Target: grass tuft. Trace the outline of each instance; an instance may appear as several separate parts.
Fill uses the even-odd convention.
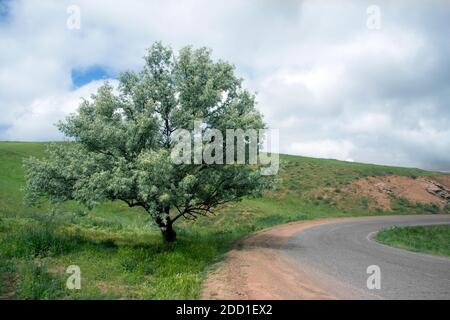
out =
[[[438,225],[434,226],[401,227],[394,227],[382,230],[378,233],[377,240],[385,244],[412,251],[420,252],[444,256],[450,256],[450,225]]]

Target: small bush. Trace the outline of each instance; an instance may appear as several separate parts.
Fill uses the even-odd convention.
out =
[[[445,213],[450,213],[450,204],[446,204],[443,210],[444,210]]]
[[[7,259],[0,253],[0,294],[4,293],[5,289],[6,291],[6,287],[3,282],[6,278],[10,277],[15,273],[16,269],[15,265],[14,265],[13,261]]]
[[[438,214],[440,210],[439,211],[439,206],[435,204],[428,204],[424,205],[425,212],[426,211],[433,214]]]
[[[38,225],[36,226],[28,226],[16,231],[8,241],[8,248],[5,248],[6,253],[11,257],[42,257],[59,255],[70,251],[77,247],[81,243],[81,239],[77,237],[72,237],[58,233],[52,226],[42,226]]]
[[[138,265],[138,262],[135,260],[131,259],[127,259],[123,261],[122,261],[121,265],[124,271],[131,272],[135,271]]]
[[[21,299],[55,299],[59,297],[64,293],[64,289],[62,281],[53,277],[47,272],[45,266],[37,265],[31,262],[29,262],[21,268],[20,276],[17,285],[17,297]]]
[[[361,201],[361,204],[363,208],[368,208],[369,206],[369,199],[366,197],[362,197],[360,201]]]

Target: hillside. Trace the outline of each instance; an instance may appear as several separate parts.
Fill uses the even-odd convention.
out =
[[[199,219],[195,223],[183,221],[176,226],[180,240],[173,244],[164,244],[161,240],[159,231],[151,225],[150,220],[142,210],[129,208],[121,203],[107,203],[88,213],[72,202],[54,209],[46,205],[38,209],[25,207],[22,203],[23,170],[21,161],[30,155],[43,156],[45,143],[0,142],[0,298],[41,298],[71,298],[76,299],[103,298],[159,299],[198,298],[204,275],[222,256],[236,239],[251,232],[273,225],[296,220],[313,219],[332,216],[352,216],[390,214],[450,213],[450,176],[424,170],[327,160],[285,155],[281,156],[279,180],[276,189],[259,199],[249,199],[224,207],[213,217]],[[71,291],[65,288],[66,268],[70,265],[79,265],[82,273],[82,289]]]

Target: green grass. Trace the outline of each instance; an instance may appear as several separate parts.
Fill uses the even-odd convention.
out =
[[[416,213],[427,211],[423,207],[400,200],[395,203],[395,212],[385,212],[372,207],[369,199],[362,197],[345,198],[338,201],[326,194],[317,196],[313,193],[319,188],[329,188],[337,195],[352,180],[363,177],[396,174],[414,177],[438,174],[422,170],[281,155],[279,181],[276,189],[260,199],[246,199],[241,202],[224,207],[215,216],[199,218],[195,223],[180,220],[175,227],[179,237],[176,243],[166,244],[161,239],[160,233],[145,212],[137,208],[130,209],[123,203],[105,203],[86,214],[78,205],[72,202],[53,208],[47,205],[40,208],[30,208],[23,205],[23,193],[21,189],[24,183],[22,160],[30,155],[43,156],[44,143],[0,142],[0,298],[46,299],[195,299],[199,297],[203,279],[208,271],[220,260],[235,240],[245,235],[267,227],[291,221],[313,219],[332,216],[349,216]],[[66,270],[69,265],[79,265],[82,274],[81,290],[69,290],[64,287],[67,277]]]
[[[401,227],[394,227],[380,231],[377,236],[377,240],[385,244],[408,250],[450,257],[450,225],[438,225],[434,226]]]

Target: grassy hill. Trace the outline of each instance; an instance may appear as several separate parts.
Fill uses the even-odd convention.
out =
[[[450,207],[413,201],[390,194],[391,205],[388,209],[380,207],[370,193],[359,192],[353,183],[362,179],[378,177],[402,176],[412,180],[437,176],[443,174],[416,169],[394,167],[281,155],[281,166],[277,188],[259,199],[247,199],[239,203],[226,206],[209,218],[201,217],[194,223],[182,221],[176,225],[179,239],[176,243],[166,244],[162,242],[160,234],[144,211],[130,208],[120,203],[107,203],[87,213],[73,202],[55,208],[45,205],[41,208],[28,208],[23,205],[21,188],[24,182],[22,160],[30,155],[43,156],[45,143],[0,142],[0,298],[47,299],[101,299],[120,298],[143,299],[194,299],[199,297],[202,281],[206,272],[221,259],[234,240],[244,235],[269,226],[296,220],[314,219],[332,216],[347,216],[441,212],[450,212]],[[67,290],[65,284],[68,275],[65,269],[70,265],[79,265],[82,277],[81,290]]]

